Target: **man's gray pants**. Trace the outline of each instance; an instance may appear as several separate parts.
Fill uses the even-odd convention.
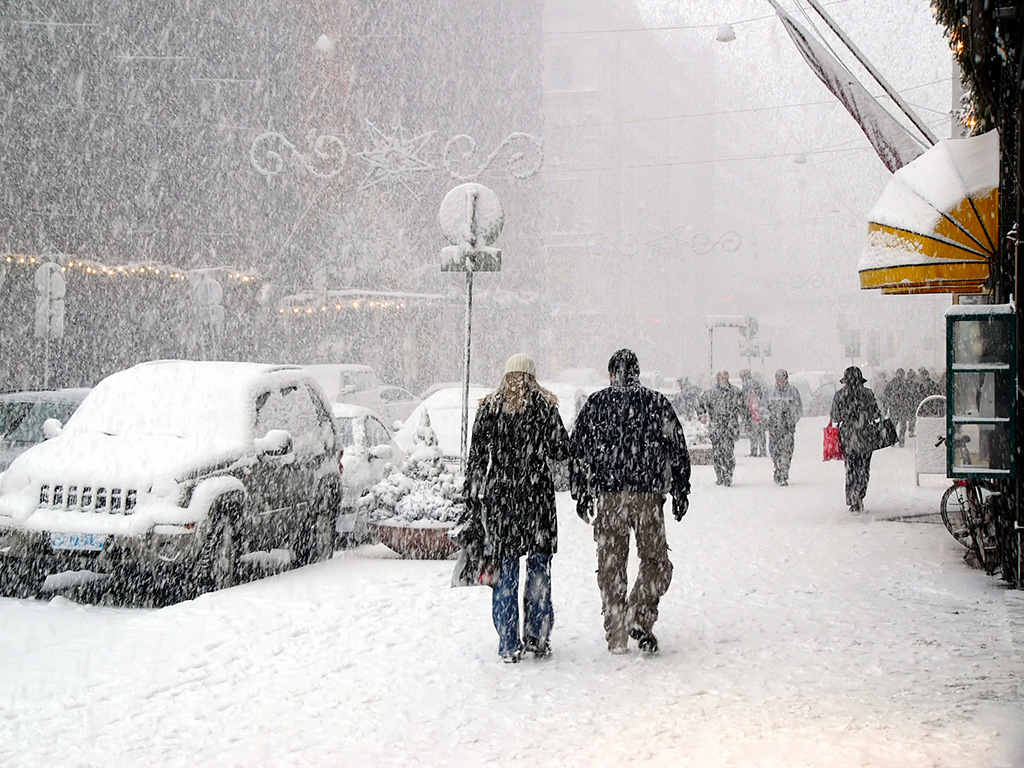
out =
[[[666,538],[663,508],[665,498],[664,494],[624,491],[600,493],[597,498],[594,537],[597,545],[598,583],[601,594],[606,639],[610,650],[624,649],[627,645],[629,629],[634,625],[649,632],[658,618],[658,604],[671,582],[673,570]],[[631,529],[635,535],[639,563],[638,572],[632,590],[628,590],[627,566]]]

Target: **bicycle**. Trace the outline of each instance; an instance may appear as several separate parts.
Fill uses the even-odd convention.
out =
[[[940,504],[941,518],[947,530],[961,545],[968,549],[965,559],[972,555],[989,575],[993,575],[999,568],[995,523],[994,504],[997,494],[992,484],[986,479],[954,479],[953,485],[944,492]],[[955,440],[954,447],[961,465],[971,465],[970,452],[966,449],[971,437],[964,435]],[[942,435],[936,443],[936,447],[940,446],[946,438]]]

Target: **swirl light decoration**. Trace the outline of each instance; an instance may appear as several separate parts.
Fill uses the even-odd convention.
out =
[[[310,175],[319,179],[331,179],[339,175],[347,163],[348,153],[341,139],[333,135],[320,135],[315,139],[311,154],[302,152],[281,134],[273,131],[268,131],[256,137],[251,144],[249,152],[250,163],[257,172],[265,176],[276,176],[284,170],[285,159],[282,153],[289,150]],[[329,172],[319,170],[324,166],[331,168]]]
[[[538,173],[543,164],[543,143],[541,139],[528,133],[516,132],[508,135],[494,151],[489,154],[475,171],[464,173],[453,167],[453,158],[459,165],[468,165],[477,153],[478,145],[475,139],[465,134],[454,136],[446,144],[443,151],[443,165],[453,179],[462,182],[473,181],[489,167],[501,151],[507,146],[525,145],[525,151],[514,151],[508,161],[508,171],[511,176],[521,181]],[[531,160],[530,153],[536,154]]]
[[[742,238],[737,232],[729,230],[720,234],[714,239],[708,234],[704,232],[697,233],[691,240],[693,252],[699,255],[703,255],[709,253],[718,246],[723,252],[734,252],[738,250],[742,243]]]

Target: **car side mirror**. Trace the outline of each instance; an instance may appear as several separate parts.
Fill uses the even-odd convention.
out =
[[[43,422],[42,429],[45,439],[50,439],[57,436],[61,433],[63,428],[61,422],[57,419],[52,417],[47,419]]]
[[[293,443],[291,435],[287,430],[277,429],[272,429],[262,438],[258,438],[253,442],[258,456],[287,456],[293,451]]]
[[[370,459],[390,459],[392,452],[390,446],[382,444],[381,445],[373,446],[369,451]]]

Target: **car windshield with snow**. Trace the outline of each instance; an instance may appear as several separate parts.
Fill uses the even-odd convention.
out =
[[[20,584],[29,591],[48,574],[72,569],[108,573],[144,571],[160,583],[177,583],[190,595],[232,585],[241,556],[284,548],[299,566],[331,556],[335,521],[342,499],[340,447],[333,418],[321,387],[298,367],[241,363],[166,361],[141,364],[107,377],[94,388],[58,435],[22,453],[0,479],[0,584],[7,593]]]
[[[47,436],[46,422],[53,420],[60,425],[64,424],[75,411],[89,392],[89,388],[71,388],[67,389],[14,392],[0,394],[0,471],[5,470],[15,458],[30,447],[44,441]]]

